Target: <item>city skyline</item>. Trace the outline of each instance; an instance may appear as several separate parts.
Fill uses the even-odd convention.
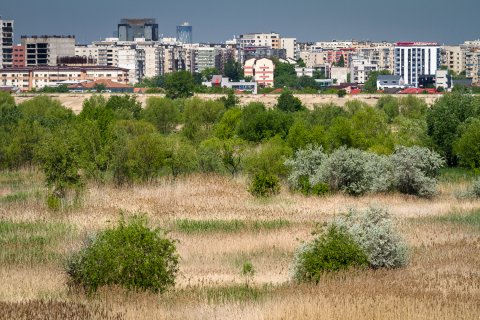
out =
[[[480,3],[473,0],[466,0],[451,6],[447,0],[427,1],[420,3],[411,0],[406,0],[399,4],[386,3],[378,0],[360,1],[346,0],[341,3],[320,3],[308,0],[301,3],[287,3],[283,4],[270,0],[259,2],[248,0],[243,1],[241,6],[229,3],[219,3],[209,0],[199,3],[194,0],[184,0],[180,10],[178,4],[157,2],[150,0],[133,2],[125,0],[104,0],[98,3],[92,0],[84,0],[81,6],[72,8],[72,3],[58,0],[50,0],[48,6],[41,2],[30,0],[20,0],[3,4],[0,14],[3,18],[15,20],[15,42],[19,43],[20,35],[63,34],[75,35],[78,43],[86,43],[112,36],[121,18],[154,18],[158,20],[160,34],[166,37],[176,37],[176,26],[188,20],[194,28],[194,42],[222,42],[242,33],[274,31],[288,37],[296,37],[300,42],[338,39],[339,40],[350,39],[380,41],[434,41],[447,44],[458,44],[464,41],[480,38],[480,33],[476,21],[476,13],[480,8]]]

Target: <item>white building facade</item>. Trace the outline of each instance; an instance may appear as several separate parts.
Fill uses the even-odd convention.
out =
[[[14,20],[2,20],[0,16],[0,68],[7,68],[13,66],[13,40],[14,32],[13,34]]]
[[[405,83],[411,86],[418,87],[419,85],[419,76],[435,76],[436,72],[440,65],[440,48],[437,43],[409,42],[403,42],[401,43],[397,43],[395,47],[395,67],[394,74],[399,75],[404,79]]]

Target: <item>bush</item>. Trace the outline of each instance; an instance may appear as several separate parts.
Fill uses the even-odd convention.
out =
[[[476,180],[475,180],[472,187],[472,193],[476,198],[480,198],[480,178]]]
[[[359,245],[368,257],[369,267],[376,268],[394,268],[406,265],[408,261],[408,249],[407,245],[393,227],[392,219],[387,210],[376,208],[371,208],[363,212],[359,212],[352,209],[347,214],[336,219],[333,223],[338,227],[346,230]]]
[[[369,192],[379,192],[386,191],[390,188],[388,176],[388,162],[385,157],[380,156],[356,149],[348,149],[343,147],[333,152],[322,164],[315,174],[311,179],[311,184],[326,183],[332,191],[341,191],[353,195],[360,195]]]
[[[280,184],[279,180],[276,176],[262,172],[258,172],[254,177],[249,188],[249,192],[253,195],[257,197],[267,197],[278,194],[280,190]]]
[[[101,232],[95,237],[81,250],[68,259],[66,270],[73,284],[80,285],[90,292],[96,291],[99,287],[111,285],[118,285],[131,290],[149,290],[153,292],[163,292],[169,287],[174,285],[179,259],[174,242],[164,236],[163,232],[159,229],[152,230],[147,227],[145,219],[135,217],[126,222],[122,218],[119,224],[114,228]]]
[[[459,159],[461,164],[469,167],[473,169],[480,169],[480,119],[473,119],[464,125],[463,131],[461,135],[455,142],[453,146],[454,153]]]
[[[316,239],[309,243],[307,243],[300,247],[295,254],[294,267],[294,279],[298,281],[319,281],[322,275],[326,272],[334,272],[348,269],[352,267],[360,267],[368,265],[368,258],[361,248],[348,233],[334,225],[330,225],[324,234],[322,234]]]
[[[290,188],[294,190],[302,190],[309,189],[312,184],[310,180],[312,176],[316,175],[321,165],[326,159],[328,156],[323,152],[323,147],[319,146],[309,145],[304,149],[296,151],[294,157],[286,161],[285,165],[291,170],[287,180]]]
[[[393,178],[393,182],[396,189],[402,193],[420,196],[421,197],[433,197],[437,192],[437,177],[439,173],[439,169],[444,166],[444,160],[435,152],[423,147],[413,146],[415,147],[397,147],[394,154],[391,157],[391,164],[394,169]]]

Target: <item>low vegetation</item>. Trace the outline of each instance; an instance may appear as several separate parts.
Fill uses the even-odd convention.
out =
[[[117,285],[133,290],[149,290],[153,292],[163,292],[175,284],[175,277],[178,270],[178,263],[179,259],[174,242],[163,235],[161,230],[151,230],[146,225],[146,221],[136,216],[128,221],[121,220],[117,227],[100,232],[88,239],[84,248],[70,257],[67,263],[66,270],[73,284],[80,285],[91,292],[96,291],[100,286]]]
[[[196,319],[200,318],[245,319],[323,319],[420,318],[477,319],[480,311],[478,236],[478,170],[474,152],[479,103],[477,97],[458,93],[443,95],[430,109],[417,97],[382,97],[374,107],[352,100],[343,107],[325,104],[308,111],[289,92],[279,96],[279,105],[269,108],[256,102],[241,107],[233,94],[213,102],[186,97],[184,90],[173,85],[170,91],[177,97],[150,99],[144,110],[134,96],[93,97],[87,100],[81,113],[76,115],[51,98],[39,96],[17,105],[9,95],[0,92],[0,259],[0,318],[54,318],[60,313],[64,318],[99,319]],[[129,216],[141,211],[144,218],[118,218],[119,211]],[[469,197],[457,197],[458,192],[468,192]],[[163,230],[172,231],[175,242]],[[236,73],[236,66],[232,64],[229,72]],[[279,78],[288,84],[289,76]]]

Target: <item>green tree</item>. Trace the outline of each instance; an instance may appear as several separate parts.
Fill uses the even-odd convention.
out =
[[[298,80],[294,65],[277,61],[274,60],[275,64],[274,76],[275,82],[275,88],[293,88],[297,86],[297,82]]]
[[[229,109],[233,107],[234,107],[240,103],[240,99],[234,94],[233,90],[228,92],[227,97],[224,96],[219,99],[219,101],[220,101],[224,104],[225,108]]]
[[[80,163],[78,155],[78,149],[70,129],[66,127],[62,127],[47,136],[38,147],[36,154],[37,158],[44,173],[47,186],[50,188],[50,195],[55,199],[61,199],[65,198],[69,190],[80,191],[83,186],[82,180],[80,174]]]
[[[238,133],[239,137],[248,141],[256,142],[273,137],[277,134],[284,138],[288,134],[288,130],[293,122],[293,118],[290,114],[276,110],[266,110],[265,106],[261,103],[251,103],[242,109],[242,115],[240,123],[239,122]]]
[[[211,81],[211,80],[214,75],[218,75],[221,73],[215,68],[206,68],[201,72],[202,78],[205,81]]]
[[[302,68],[306,68],[306,65],[303,59],[299,58],[297,61],[297,63],[298,67]]]
[[[136,96],[132,95],[126,95],[128,94],[122,96],[116,95],[111,96],[106,103],[106,108],[113,111],[117,119],[140,119],[140,114],[142,110],[142,104],[138,101]]]
[[[96,83],[98,84],[95,84],[94,88],[95,92],[100,93],[105,92],[107,88],[105,84],[100,83]]]
[[[194,86],[195,86],[194,79],[191,73],[187,71],[179,71],[177,72],[169,73],[166,77],[165,82],[166,96],[171,99],[186,98],[193,96]]]
[[[249,155],[245,159],[245,163],[244,167],[246,172],[253,176],[258,173],[264,173],[282,177],[287,175],[288,171],[287,167],[285,165],[285,161],[292,156],[292,150],[282,138],[277,136],[262,144],[257,148],[251,151]]]
[[[198,165],[196,152],[193,146],[188,142],[181,139],[177,137],[172,136],[167,138],[165,142],[165,165],[169,168],[172,175],[175,178],[182,174],[194,171]]]
[[[343,55],[344,54],[342,54],[339,59],[336,63],[335,65],[338,67],[343,67],[341,68],[345,67],[345,59]]]
[[[378,75],[390,75],[390,72],[387,70],[382,70],[380,71],[373,71],[369,74],[369,78],[365,83],[363,89],[364,92],[369,93],[375,93],[377,90],[377,79]]]
[[[224,65],[224,69],[223,76],[227,77],[232,81],[238,81],[243,78],[243,70],[241,64],[233,59],[234,58],[229,58],[225,64]]]
[[[203,100],[199,98],[194,98],[186,101],[184,109],[184,121],[183,134],[189,139],[193,141],[199,142],[208,138],[213,135],[213,130],[214,126],[222,117],[225,111],[225,107],[221,102],[212,100]]]
[[[145,182],[151,181],[160,175],[162,167],[165,165],[166,154],[165,141],[161,134],[154,134],[146,134],[128,139],[126,146],[127,147],[126,154],[120,153],[117,156],[123,157],[116,161],[125,161],[126,167],[124,168],[120,167],[120,169],[125,170],[125,172],[118,172],[117,175],[122,174],[127,182],[132,182],[136,181]]]
[[[377,102],[376,107],[376,108],[383,111],[387,116],[388,122],[391,123],[396,117],[400,115],[400,104],[398,99],[390,95],[381,97]]]
[[[438,151],[446,158],[448,165],[452,166],[458,164],[458,159],[453,151],[453,144],[458,139],[459,135],[458,129],[467,119],[477,117],[480,113],[480,98],[458,93],[446,94],[436,101],[428,111],[427,116],[428,133],[435,144]]]
[[[319,125],[313,126],[313,127],[308,125],[305,120],[301,119],[297,119],[294,123],[290,128],[286,140],[288,144],[293,150],[297,150],[302,149],[309,145],[325,145],[325,130],[323,126]]]
[[[303,108],[302,104],[299,98],[295,97],[291,92],[283,92],[278,99],[276,107],[279,110],[286,112],[294,112],[302,110]]]
[[[238,129],[237,129],[241,120],[242,114],[242,110],[236,107],[226,111],[223,115],[221,119],[215,126],[215,136],[221,139],[228,139],[233,138],[236,134]]]
[[[150,97],[147,99],[146,108],[142,112],[141,118],[155,125],[158,130],[163,134],[167,134],[174,130],[179,121],[180,115],[179,111],[177,107],[172,100],[166,98]]]
[[[454,152],[456,156],[458,156],[460,164],[477,170],[480,169],[480,119],[476,118],[471,120],[460,128],[461,135],[459,137],[454,143]]]
[[[66,124],[72,123],[75,117],[74,113],[70,110],[66,108],[58,101],[46,96],[37,96],[18,105],[18,109],[20,110],[22,118],[29,123],[38,122],[39,125],[43,127],[51,130]]]
[[[220,151],[222,162],[224,166],[233,177],[236,177],[238,173],[242,170],[243,161],[247,145],[245,141],[241,139],[237,138],[234,138],[222,141]]]

